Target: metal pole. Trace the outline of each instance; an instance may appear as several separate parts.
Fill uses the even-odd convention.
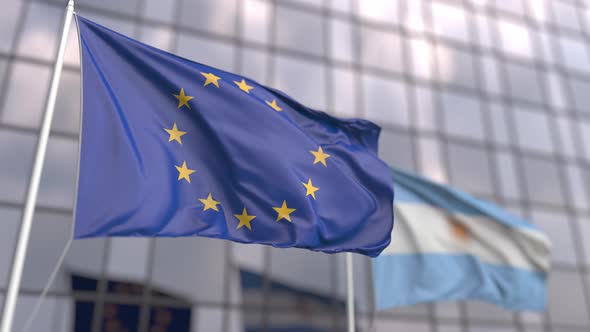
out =
[[[4,305],[0,332],[11,332],[17,299],[29,240],[40,181],[42,173],[49,136],[62,69],[65,50],[68,35],[74,10],[74,0],[69,0],[67,5],[59,47],[50,87],[49,94],[46,101],[46,106],[40,133],[37,144],[37,149],[34,163],[28,188],[26,200],[23,212],[16,250],[13,260],[7,293]]]
[[[346,264],[347,286],[347,306],[348,328],[348,332],[355,332],[355,319],[354,296],[353,270],[352,258],[353,259],[352,253],[346,253]]]

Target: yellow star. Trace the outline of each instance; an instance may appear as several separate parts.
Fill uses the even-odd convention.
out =
[[[281,207],[273,207],[273,208],[278,214],[276,221],[278,221],[284,218],[290,222],[292,222],[290,215],[292,213],[297,209],[292,209],[287,207],[286,201],[284,200]]]
[[[282,111],[282,108],[277,105],[276,100],[277,99],[273,99],[273,101],[272,102],[266,101],[265,101],[267,105],[268,105],[276,111],[278,112]]]
[[[184,161],[182,165],[183,166],[175,166],[178,172],[179,172],[178,181],[180,181],[181,179],[185,179],[188,183],[192,182],[190,180],[190,175],[195,172],[197,171],[195,170],[189,169],[187,166],[186,161]]]
[[[216,206],[220,204],[220,203],[212,198],[212,194],[210,192],[205,200],[204,198],[198,200],[204,204],[204,208],[203,211],[205,211],[209,209],[212,209],[216,211],[219,211],[218,207]]]
[[[244,226],[245,226],[250,230],[252,230],[250,222],[257,216],[253,215],[248,215],[246,208],[243,208],[243,211],[241,215],[236,214],[234,215],[239,221],[239,225],[238,223],[237,229],[239,229]]]
[[[239,88],[247,93],[249,93],[250,90],[254,88],[253,87],[248,85],[243,78],[241,82],[234,81],[234,82]]]
[[[320,162],[326,167],[327,167],[326,160],[330,155],[323,152],[322,148],[320,147],[319,146],[318,151],[311,151],[309,152],[315,156],[314,162],[313,164]]]
[[[204,86],[206,86],[210,84],[212,84],[219,88],[219,82],[218,82],[221,78],[212,73],[205,73],[201,72],[201,73],[206,79]]]
[[[317,187],[314,187],[310,178],[308,180],[307,184],[302,182],[306,189],[307,190],[306,195],[307,196],[311,195],[314,199],[316,199],[315,192],[319,190],[321,188]]]
[[[172,129],[163,128],[169,135],[169,142],[173,141],[171,140],[175,140],[179,143],[182,144],[181,137],[186,134],[186,132],[178,130],[176,123],[175,122]]]
[[[190,105],[188,103],[190,100],[194,98],[194,97],[186,95],[183,88],[181,88],[180,93],[179,95],[174,95],[178,100],[179,101],[178,108],[180,108],[185,105],[190,109],[191,109]]]

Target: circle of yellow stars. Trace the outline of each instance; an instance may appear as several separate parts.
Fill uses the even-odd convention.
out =
[[[277,214],[276,223],[284,219],[292,224],[291,216],[297,209],[289,207],[286,200],[283,200],[282,205],[273,208]],[[237,229],[245,227],[252,232],[252,222],[256,217],[256,215],[250,215],[244,206],[241,213],[232,215],[238,220]],[[174,165],[178,173],[178,182],[185,181],[190,184],[191,180],[190,176],[198,171],[188,167],[186,160],[180,165]],[[182,137],[188,133],[179,129],[175,121],[170,128],[163,128],[165,132],[169,135],[168,142],[176,142],[182,146]],[[179,92],[171,94],[178,100],[177,110],[185,107],[191,110],[190,101],[196,97],[188,95],[182,86]],[[313,165],[320,164],[324,167],[328,167],[327,159],[331,156],[325,152],[320,145],[317,150],[310,150],[309,152],[313,157]],[[213,193],[209,192],[207,197],[197,199],[203,204],[203,211],[211,210],[216,212],[220,212],[219,207],[221,203],[213,198]],[[200,72],[204,80],[203,87],[211,86],[219,89],[222,78],[210,72]],[[308,178],[307,182],[301,182],[305,190],[305,196],[311,196],[316,201],[316,194],[321,188],[314,186],[311,178]],[[243,77],[240,81],[233,81],[236,87],[248,94],[256,87],[249,85]],[[275,98],[270,101],[264,100],[266,104],[272,109],[277,112],[284,111]]]

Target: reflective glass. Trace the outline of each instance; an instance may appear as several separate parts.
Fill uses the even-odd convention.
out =
[[[583,251],[585,258],[585,262],[583,262],[586,266],[590,267],[590,217],[580,218],[576,221],[578,225],[579,237],[581,237],[581,241],[584,251]]]
[[[22,62],[14,62],[12,65],[12,71],[9,80],[11,82],[7,89],[6,98],[2,115],[4,122],[29,127],[36,127],[40,125],[41,118],[48,89],[51,68]]]
[[[0,182],[3,186],[0,186],[0,201],[15,202],[22,202],[24,199],[26,187],[28,183],[32,166],[33,156],[36,139],[33,135],[26,134],[15,131],[4,130],[0,130],[0,156],[2,156],[2,162],[0,162]]]
[[[316,14],[279,6],[277,9],[276,20],[277,24],[276,35],[276,44],[280,47],[304,53],[309,53],[322,56],[324,50],[323,43],[323,30],[322,17]]]
[[[577,111],[583,113],[590,114],[590,94],[587,92],[590,91],[590,81],[579,80],[572,77],[569,79],[569,83],[573,99],[573,105]]]
[[[396,34],[386,31],[368,28],[361,28],[361,50],[362,64],[369,67],[382,69],[387,71],[400,72],[403,70],[400,36]]]
[[[560,154],[571,157],[575,157],[577,155],[576,146],[574,142],[573,130],[572,121],[569,117],[560,117],[555,119],[557,125],[557,129],[559,137],[560,146],[561,148],[556,151]]]
[[[531,214],[533,222],[541,228],[545,232],[552,242],[552,249],[551,251],[552,261],[558,263],[574,265],[578,262],[577,255],[575,250],[572,230],[569,218],[566,214],[560,211],[537,208]]]
[[[168,22],[175,22],[175,10],[179,4],[177,2],[182,0],[170,0],[166,1],[154,0],[144,0],[143,3],[143,8],[142,13],[144,17],[153,20]]]
[[[478,37],[477,43],[484,48],[492,48],[494,45],[491,28],[490,27],[490,20],[488,15],[482,14],[477,14],[473,17],[475,17],[475,21],[477,29]]]
[[[62,74],[56,102],[54,117],[52,124],[52,128],[55,130],[73,133],[78,133],[80,124],[80,113],[81,111],[80,96],[81,89],[80,88],[81,81],[79,72],[75,71],[64,71]]]
[[[39,291],[43,289],[55,266],[67,242],[71,237],[71,214],[36,213],[34,219],[27,251],[24,267],[21,287],[25,289]],[[65,270],[60,270],[51,288],[53,290],[67,291],[69,287],[69,278]]]
[[[483,141],[485,136],[483,125],[483,116],[481,107],[478,99],[462,94],[454,93],[449,91],[443,92],[441,96],[444,114],[444,126],[448,135],[454,135]]]
[[[450,168],[450,176],[452,180],[452,184],[468,192],[486,194],[493,194],[490,169],[490,162],[488,154],[484,149],[480,148],[449,143],[448,148]]]
[[[474,88],[475,84],[474,61],[472,53],[455,48],[445,46],[439,43],[436,48],[436,56],[438,63],[439,80],[444,83],[467,88]]]
[[[581,71],[590,72],[590,56],[587,47],[582,40],[561,36],[560,39],[560,44],[564,61],[564,65],[570,70],[574,72]]]
[[[499,189],[501,194],[504,198],[517,199],[521,199],[521,191],[519,185],[519,179],[517,175],[516,167],[514,159],[509,153],[503,152],[498,152],[496,155],[497,173],[499,177]]]
[[[511,138],[508,129],[507,110],[500,104],[494,103],[489,105],[489,113],[491,120],[493,139],[497,144],[506,145],[514,143]]]
[[[408,134],[390,130],[382,130],[380,135],[379,146],[379,157],[389,165],[406,170],[411,172],[415,172],[414,150],[412,139]]]
[[[409,119],[406,88],[400,81],[394,80],[389,80],[381,77],[370,75],[365,75],[363,82],[363,92],[364,96],[366,117],[379,123],[388,124],[394,124],[404,126],[409,126]]]
[[[19,39],[16,51],[20,55],[46,60],[50,60],[55,57],[57,50],[57,36],[63,14],[63,9],[53,6],[36,2],[32,2],[29,6],[25,20],[24,27]]]
[[[549,92],[549,101],[552,106],[557,109],[561,109],[565,108],[569,105],[563,88],[564,82],[559,75],[553,72],[546,72],[545,75]]]
[[[433,101],[434,103],[433,97],[434,98],[432,89],[426,87],[420,86],[416,86],[414,91],[416,112],[416,124],[419,129],[428,130],[435,130],[437,126],[437,114],[438,110],[434,108]]]
[[[580,24],[578,14],[578,8],[571,4],[560,1],[551,1],[553,12],[554,23],[562,27],[578,31],[580,30]]]
[[[553,161],[529,157],[523,157],[524,176],[526,189],[531,201],[546,204],[555,205],[564,203],[564,199],[559,176],[558,165]]]
[[[337,115],[347,117],[354,117],[359,110],[357,110],[356,94],[355,92],[357,76],[355,72],[351,70],[334,68],[332,71],[332,80],[333,90],[331,100],[332,98],[333,107]]]
[[[242,2],[242,26],[240,30],[241,38],[248,41],[263,43],[269,43],[269,27],[271,16],[271,8],[268,2],[260,0],[247,0]]]
[[[103,0],[99,1],[87,0],[77,0],[76,3],[81,5],[88,6],[96,8],[108,10],[112,13],[124,13],[131,14],[135,12],[138,7],[138,3],[140,0],[121,1],[117,0]]]
[[[582,144],[585,152],[585,159],[590,161],[590,122],[586,121],[578,120],[577,122],[579,130],[580,135],[578,137],[582,140]]]
[[[177,54],[191,60],[221,69],[231,71],[234,67],[235,57],[234,53],[235,49],[234,45],[227,43],[214,41],[213,39],[206,39],[189,35],[188,34],[180,33],[177,37]]]
[[[19,231],[21,212],[19,209],[0,208],[0,219],[2,227],[2,232],[0,232],[0,287],[5,288],[8,282],[10,270],[15,250],[15,246],[17,238],[17,232]]]
[[[193,0],[191,1],[182,1],[182,7],[180,13],[180,23],[184,26],[217,34],[231,36],[235,35],[235,20],[237,5],[237,0],[219,0],[215,1],[203,0]]]
[[[78,146],[77,142],[69,139],[55,137],[51,137],[49,141],[43,173],[40,184],[38,201],[41,204],[52,206],[68,208],[73,206],[73,202],[75,189],[75,180],[77,172],[77,166]]]
[[[582,281],[579,274],[574,272],[569,272],[554,270],[548,281],[548,309],[552,324],[561,324],[571,326],[581,326],[588,327],[589,323],[589,319],[587,305],[584,298],[584,292],[582,292]]]
[[[487,56],[483,56],[479,58],[480,60],[480,64],[482,67],[483,77],[482,77],[485,89],[486,92],[491,95],[501,95],[502,91],[498,69],[499,65],[495,57]]]
[[[389,24],[398,24],[400,21],[399,13],[400,11],[400,5],[401,1],[397,0],[383,0],[379,1],[358,1],[357,4],[359,13],[362,19],[378,21]]]
[[[157,48],[163,50],[170,52],[174,52],[173,47],[175,37],[173,29],[161,27],[149,25],[142,25],[140,29],[139,40],[147,44]]]
[[[28,331],[47,331],[49,327],[51,331],[58,332],[62,332],[71,331],[70,318],[73,312],[72,307],[71,300],[63,297],[47,296],[42,302],[36,316],[29,328]],[[31,314],[31,310],[36,304],[39,297],[27,294],[21,294],[18,298],[15,311],[13,331],[22,331],[25,323],[29,318]]]
[[[0,13],[0,51],[7,52],[11,49],[15,36],[17,23],[20,17],[19,14],[24,3],[20,1],[8,1],[3,3],[3,7]]]
[[[495,7],[499,10],[504,11],[508,13],[516,14],[519,15],[524,13],[524,5],[522,1],[523,0],[495,0]]]
[[[469,30],[467,24],[467,12],[458,7],[444,3],[434,2],[433,1],[431,11],[433,23],[433,32],[439,37],[447,38],[456,40],[467,43],[470,41],[468,32]]]
[[[572,200],[570,204],[574,207],[578,209],[588,209],[589,205],[588,203],[590,198],[588,194],[587,187],[588,183],[586,182],[588,174],[586,169],[583,169],[577,165],[569,164],[566,168],[566,173],[570,192],[570,196]]]
[[[540,83],[538,73],[531,67],[514,63],[507,63],[506,66],[508,72],[509,90],[509,94],[512,98],[535,103],[542,103],[542,97]]]
[[[423,39],[410,39],[411,59],[412,67],[413,71],[413,75],[421,79],[428,80],[434,78],[433,69],[434,46],[428,41]]]
[[[428,178],[441,183],[448,183],[447,173],[442,158],[442,147],[439,141],[433,138],[427,137],[421,137],[418,142],[419,164],[420,173]]]
[[[430,328],[428,324],[424,323],[400,322],[399,321],[387,320],[386,318],[376,319],[374,326],[374,332],[389,332],[393,331],[416,332],[429,332]]]
[[[269,54],[265,52],[255,49],[244,48],[241,50],[241,54],[239,58],[238,66],[241,70],[240,72],[245,76],[257,81],[259,83],[268,85],[269,83],[268,71],[269,63]]]
[[[506,53],[520,57],[531,58],[533,57],[533,50],[531,38],[529,31],[526,26],[509,20],[498,20],[498,26],[502,49]]]
[[[117,279],[130,281],[141,282],[146,279],[148,273],[147,269],[150,252],[150,247],[155,244],[150,243],[150,238],[112,238],[108,250],[107,273],[111,279]]]
[[[513,312],[502,308],[493,304],[488,303],[479,301],[468,301],[466,306],[467,312],[467,317],[471,320],[482,320],[504,322],[508,322],[512,321],[513,316]]]
[[[275,57],[275,77],[273,82],[273,86],[285,92],[310,107],[322,110],[326,109],[326,99],[325,80],[326,74],[325,69],[321,64],[313,62],[305,62],[291,57],[281,56]]]
[[[330,41],[330,56],[334,59],[347,62],[351,62],[354,61],[354,49],[352,41],[353,31],[353,27],[351,23],[347,21],[338,19],[332,19],[330,22],[330,32],[331,36]]]
[[[539,109],[534,110],[523,108],[515,108],[514,112],[517,130],[516,130],[519,146],[524,149],[528,149],[546,153],[552,153],[554,150],[554,146],[552,140],[552,134],[549,126],[550,122],[548,115]]]

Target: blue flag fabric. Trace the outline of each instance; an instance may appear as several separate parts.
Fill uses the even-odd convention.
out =
[[[343,120],[309,109],[283,93],[263,86],[247,78],[193,62],[138,42],[78,16],[82,51],[83,99],[80,169],[76,210],[75,237],[126,236],[152,237],[202,236],[227,239],[239,242],[267,244],[279,247],[297,247],[332,253],[346,251],[376,256],[389,244],[393,220],[393,183],[388,166],[377,157],[377,144],[380,128],[371,122],[355,119]]]

